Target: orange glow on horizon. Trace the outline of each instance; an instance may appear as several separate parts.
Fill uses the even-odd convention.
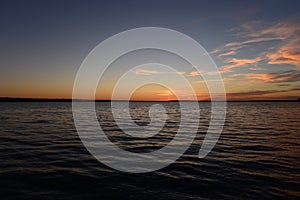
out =
[[[166,88],[162,86],[156,85],[146,85],[136,90],[132,95],[130,99],[130,100],[137,101],[166,101],[175,100],[177,99],[175,95],[169,90]]]

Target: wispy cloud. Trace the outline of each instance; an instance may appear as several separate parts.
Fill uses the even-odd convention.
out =
[[[235,55],[236,54],[238,49],[242,48],[242,46],[238,47],[239,46],[231,46],[229,47],[225,45],[227,44],[223,45],[220,47],[214,49],[214,50],[208,53],[212,54],[217,55],[217,56],[222,57],[233,55]]]
[[[253,25],[253,27],[252,31],[247,30],[240,32],[242,36],[247,37],[254,37],[258,38],[274,36],[281,37],[285,39],[287,39],[295,36],[296,32],[300,31],[299,22],[299,16],[298,18],[282,20],[274,23],[269,26],[266,26],[262,23],[255,25]],[[257,26],[262,26],[260,27]]]
[[[236,51],[235,50],[232,50],[219,54],[220,57],[222,57],[234,55],[236,54]]]
[[[225,57],[230,58],[223,60],[225,65],[222,69],[223,72],[228,72],[232,71],[231,69],[244,66],[251,63],[252,65],[259,64],[264,60],[270,65],[274,65],[285,64],[294,66],[300,69],[300,27],[299,18],[295,19],[282,20],[271,24],[267,24],[260,21],[255,21],[243,24],[228,31],[238,40],[227,43],[209,53],[216,55],[222,59]],[[257,55],[250,58],[247,57],[247,52],[243,55],[239,55],[240,52],[248,49],[255,50],[257,43],[265,43],[265,48],[257,50]],[[271,43],[266,43],[267,42],[273,42]]]
[[[138,75],[151,75],[166,74],[184,74],[187,72],[164,72],[152,70],[140,69],[138,69],[134,72]]]
[[[251,67],[247,69],[250,69],[248,70],[255,71],[259,71],[266,70],[260,67]]]
[[[269,59],[268,64],[286,64],[293,65],[299,68],[300,70],[300,36],[298,36],[298,38],[283,46],[276,50],[277,51],[271,52],[266,54],[267,58]]]
[[[259,38],[256,38],[243,41],[239,42],[231,42],[224,45],[226,47],[230,47],[239,46],[251,44],[255,43],[264,42],[278,40],[282,40],[286,38],[283,37],[263,37]]]
[[[261,90],[247,91],[237,92],[227,93],[227,98],[230,100],[250,99],[273,99],[273,97],[277,98],[290,99],[296,99],[299,97],[297,96],[290,96],[289,93],[292,92],[299,91],[300,89],[299,87],[295,87],[293,88],[286,89],[280,90]],[[285,95],[282,94],[287,94]]]
[[[282,84],[278,84],[278,86],[283,87],[291,86],[292,85],[288,83],[284,83]]]
[[[188,74],[186,75],[189,76],[200,76],[201,74],[201,72],[199,71],[193,71]]]
[[[285,90],[268,90],[264,91],[258,90],[254,90],[256,91],[251,91],[239,92],[227,93],[228,96],[238,97],[239,96],[253,96],[262,95],[269,94],[273,93],[286,92]]]
[[[252,64],[252,65],[262,60],[261,56],[256,58],[250,59],[241,59],[233,58],[226,60],[226,63],[228,63],[228,65],[223,66],[220,71],[221,71],[221,73],[231,72],[233,68],[235,68],[243,66],[247,64]]]
[[[300,72],[296,70],[287,70],[289,71],[284,71],[273,73],[269,73],[251,74],[245,74],[244,76],[248,78],[253,79],[259,80],[266,83],[278,83],[289,82],[293,82],[300,81]]]

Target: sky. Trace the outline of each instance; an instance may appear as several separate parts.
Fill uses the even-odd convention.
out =
[[[183,33],[191,37],[203,46],[215,62],[223,78],[228,100],[300,99],[300,2],[296,0],[278,1],[242,1],[192,1],[93,1],[59,0],[45,1],[18,1],[1,1],[0,12],[0,97],[64,98],[72,98],[72,90],[77,71],[88,53],[103,40],[120,32],[139,27],[160,27],[172,29]],[[158,65],[146,66],[140,69],[133,69],[128,74],[129,81],[123,84],[120,90],[125,92],[127,88],[135,85],[138,80],[153,78],[164,80],[169,80],[173,87],[178,89],[173,91],[161,85],[147,85],[137,88],[130,98],[136,100],[171,100],[176,99],[175,93],[179,92],[183,99],[190,99],[190,95],[184,87],[177,83],[177,77],[185,77],[192,86],[199,100],[208,100],[209,96],[205,83],[201,77],[201,73],[208,73],[202,70],[200,74],[192,66],[182,63],[182,68],[176,73]],[[114,63],[99,83],[96,95],[96,99],[110,99],[117,75],[124,71],[123,66],[126,61]],[[122,99],[124,94],[119,93],[115,98]],[[174,63],[178,65],[181,61],[174,57]],[[132,56],[138,57],[138,53]],[[127,59],[131,59],[130,54]]]

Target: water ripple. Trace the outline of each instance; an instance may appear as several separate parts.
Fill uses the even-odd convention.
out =
[[[228,113],[224,130],[217,144],[211,153],[203,159],[198,159],[198,153],[209,123],[209,103],[200,103],[201,111],[200,124],[198,128],[198,133],[193,143],[183,156],[174,163],[165,168],[158,171],[146,174],[129,174],[115,171],[98,162],[83,146],[76,132],[72,118],[71,104],[55,102],[47,103],[0,103],[0,118],[1,132],[0,137],[1,187],[0,194],[7,199],[178,199],[272,199],[276,198],[293,199],[300,199],[300,120],[298,116],[300,109],[300,103],[228,103]],[[167,122],[160,133],[148,139],[135,138],[123,133],[115,123],[109,108],[109,103],[97,103],[97,114],[100,123],[110,140],[124,149],[134,152],[150,152],[163,147],[171,141],[178,129],[180,118],[179,108],[176,102],[163,104],[168,114]],[[131,114],[136,124],[143,126],[149,125],[149,117],[145,109],[151,107],[151,103],[136,103],[131,106],[134,110]]]

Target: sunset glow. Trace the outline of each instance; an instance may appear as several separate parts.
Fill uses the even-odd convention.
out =
[[[69,9],[64,13],[60,13],[54,17],[57,23],[55,29],[47,25],[52,23],[52,19],[44,17],[42,26],[35,21],[19,15],[18,20],[22,27],[7,28],[2,32],[1,59],[0,97],[60,98],[72,98],[73,85],[77,71],[87,55],[98,43],[115,34],[133,27],[152,26],[166,27],[183,32],[199,42],[208,52],[218,67],[224,82],[228,100],[240,100],[283,99],[294,100],[300,98],[300,41],[299,34],[300,30],[299,15],[290,7],[279,15],[274,12],[268,12],[269,7],[257,4],[253,6],[249,3],[239,4],[234,7],[216,6],[213,13],[207,13],[204,8],[197,6],[185,16],[177,15],[168,16],[163,9],[154,8],[162,17],[146,20],[142,23],[135,21],[141,17],[135,11],[132,16],[133,26],[128,19],[124,25],[115,19],[122,19],[122,12],[117,16],[111,16],[110,13],[95,11],[95,16],[91,17],[86,16],[86,19],[97,22],[98,26],[89,28],[84,19],[77,24],[64,15],[75,16],[79,13]],[[185,95],[184,99],[189,100],[191,97],[177,81],[175,77],[179,75],[187,79],[195,91],[198,100],[209,100],[209,95],[205,83],[200,76],[207,75],[211,76],[210,82],[214,81],[214,71],[197,70],[192,66],[183,66],[175,72],[171,72],[158,68],[154,70],[149,68],[138,69],[130,75],[131,81],[122,86],[125,93],[128,87],[134,85],[136,80],[142,79],[147,76],[159,79],[168,79],[172,85]],[[101,100],[111,99],[111,95],[117,79],[124,71],[121,64],[113,66],[110,72],[100,80],[95,97]],[[131,98],[137,100],[154,100],[163,101],[172,100],[176,97],[169,92],[164,92],[160,89],[149,86],[135,92]],[[1,20],[8,24],[14,24],[8,11]],[[243,7],[251,9],[246,13],[239,12]],[[121,27],[117,29],[107,27],[107,19],[112,27]],[[42,11],[37,11],[37,15],[43,15]],[[64,27],[67,23],[71,27]],[[277,8],[288,6],[281,5]],[[122,100],[122,94],[118,97]],[[28,28],[24,31],[23,26]],[[38,29],[34,27],[43,26]]]

